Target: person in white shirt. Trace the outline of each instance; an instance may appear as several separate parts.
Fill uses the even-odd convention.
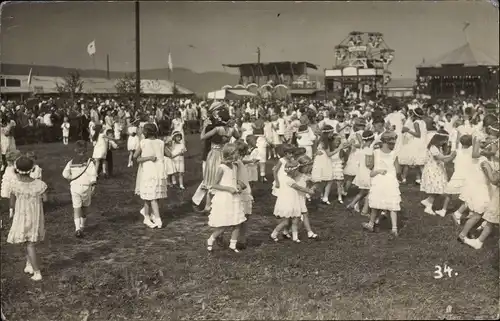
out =
[[[321,130],[325,125],[329,125],[330,126],[336,131],[338,120],[334,118],[336,118],[336,113],[334,110],[330,110],[328,113],[328,114],[323,120],[319,122],[318,126]]]
[[[302,147],[306,149],[306,155],[312,159],[313,157],[313,146],[316,140],[316,136],[313,131],[308,125],[304,124],[299,127],[299,129],[297,135],[297,143],[298,147]]]
[[[82,237],[85,225],[87,212],[88,207],[91,205],[91,200],[97,179],[97,169],[93,160],[86,157],[87,151],[86,142],[82,140],[76,142],[75,157],[67,163],[61,175],[70,182],[70,189],[74,213],[75,233],[77,237]]]
[[[68,145],[69,141],[70,125],[68,118],[65,115],[63,123],[61,126],[63,139],[63,143],[64,145]]]

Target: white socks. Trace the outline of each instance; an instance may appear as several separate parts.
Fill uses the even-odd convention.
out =
[[[14,214],[14,209],[13,208],[9,208],[9,218],[12,218]]]
[[[75,218],[74,221],[75,227],[75,231],[77,231],[81,229],[81,222],[80,218]]]
[[[79,218],[75,218],[74,221],[75,227],[75,231],[77,231],[83,229],[85,227],[86,219],[87,218],[80,217]]]
[[[236,249],[237,240],[235,240],[231,239],[230,242],[230,243],[229,247],[234,250],[235,249]]]

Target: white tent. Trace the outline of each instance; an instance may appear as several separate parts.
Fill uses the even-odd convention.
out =
[[[223,99],[234,100],[246,98],[251,97],[256,97],[257,95],[248,91],[245,89],[221,89],[223,90],[212,91],[214,92],[209,92],[207,96],[208,99]]]

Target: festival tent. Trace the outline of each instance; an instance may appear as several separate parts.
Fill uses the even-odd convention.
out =
[[[214,92],[209,92],[207,96],[208,99],[220,99],[237,100],[247,98],[254,97],[258,96],[256,94],[252,93],[245,89],[221,89],[223,90],[212,91]]]

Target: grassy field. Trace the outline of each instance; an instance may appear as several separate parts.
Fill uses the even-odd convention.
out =
[[[340,204],[311,206],[311,221],[320,240],[307,240],[303,232],[301,244],[285,241],[275,244],[268,237],[277,222],[272,214],[275,199],[270,194],[270,184],[259,184],[254,191],[255,203],[250,225],[249,247],[239,254],[217,247],[212,255],[206,252],[205,242],[210,233],[206,216],[192,212],[190,199],[201,177],[198,137],[190,137],[188,143],[186,190],[171,189],[167,200],[162,202],[164,229],[152,230],[144,226],[138,212],[141,207],[140,199],[134,195],[135,169],[127,168],[126,150],[115,151],[115,177],[100,182],[88,221],[88,231],[83,239],[75,239],[70,196],[67,182],[60,176],[65,163],[69,160],[71,147],[60,144],[21,146],[22,151],[37,151],[45,181],[51,185],[56,200],[46,207],[47,239],[38,248],[44,280],[36,283],[23,273],[25,248],[5,243],[9,227],[6,202],[2,200],[1,211],[4,222],[1,239],[1,298],[3,311],[9,320],[37,321],[54,320],[115,320],[258,319],[476,319],[493,319],[498,314],[499,280],[498,232],[489,239],[482,250],[477,251],[457,242],[458,228],[449,217],[435,217],[424,214],[419,202],[423,197],[415,185],[402,186],[403,210],[400,216],[400,238],[389,238],[389,224],[384,224],[380,233],[372,234],[362,231],[361,224],[365,218],[347,211]],[[446,265],[453,269],[449,277],[434,279],[436,267]],[[451,305],[451,313],[444,313]]]

